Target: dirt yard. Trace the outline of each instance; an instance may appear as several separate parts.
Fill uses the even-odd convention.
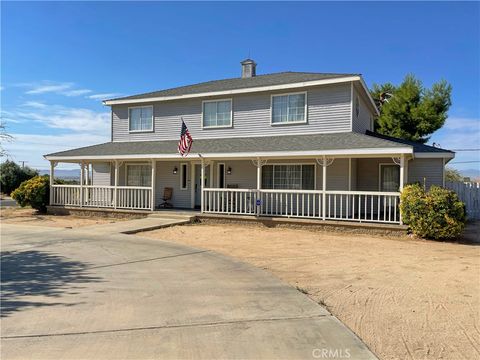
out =
[[[37,211],[30,208],[16,208],[12,207],[10,208],[4,208],[0,209],[0,221],[3,223],[16,223],[24,225],[33,225],[69,228],[74,228],[98,224],[102,224],[120,221],[123,219],[119,219],[96,217],[84,217],[68,215],[52,215],[38,214]]]
[[[394,239],[361,235],[341,234],[282,228],[269,228],[253,225],[213,225],[201,224],[168,228],[142,233],[143,236],[179,242],[197,247],[209,249],[235,257],[272,272],[278,277],[305,292],[316,301],[323,305],[362,338],[380,359],[480,359],[480,246],[417,240],[405,238]]]

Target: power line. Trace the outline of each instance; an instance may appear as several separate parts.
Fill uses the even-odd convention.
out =
[[[478,161],[467,161],[453,162],[449,164],[454,164],[469,163],[480,163],[480,160],[476,160]]]
[[[474,148],[472,149],[452,149],[452,151],[480,151],[480,148]]]

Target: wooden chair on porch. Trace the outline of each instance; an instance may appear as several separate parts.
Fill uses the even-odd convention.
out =
[[[173,188],[171,187],[165,187],[162,199],[164,201],[158,206],[161,208],[172,208],[173,206],[170,202],[171,198],[172,200],[173,192]]]

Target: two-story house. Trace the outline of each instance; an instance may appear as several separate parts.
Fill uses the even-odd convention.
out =
[[[165,194],[172,196],[166,202],[177,208],[197,208],[206,213],[299,217],[359,221],[402,223],[398,209],[400,191],[406,183],[419,182],[427,186],[444,184],[444,165],[455,156],[453,152],[425,145],[384,136],[373,133],[373,123],[378,111],[361,76],[357,74],[344,74],[285,72],[256,76],[256,63],[249,59],[242,62],[242,77],[220,80],[103,101],[105,105],[111,106],[111,142],[45,155],[51,163],[51,180],[57,162],[72,162],[81,164],[81,185],[51,185],[51,205],[121,209],[153,210],[163,203]],[[194,140],[191,154],[182,158],[177,151],[182,117]]]

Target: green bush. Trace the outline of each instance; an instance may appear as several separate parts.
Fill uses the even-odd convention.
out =
[[[433,185],[427,193],[419,184],[406,185],[401,195],[400,209],[404,223],[408,225],[413,233],[418,236],[431,239],[451,239],[455,238],[461,234],[464,228],[466,219],[464,203],[460,201],[456,193],[452,191],[439,187]]]
[[[12,191],[19,187],[21,183],[36,176],[38,176],[38,172],[28,167],[23,168],[18,165],[12,161],[8,160],[1,164],[0,165],[0,191],[6,194],[10,195]]]
[[[46,207],[49,202],[49,175],[43,176],[37,176],[29,180],[22,182],[18,188],[12,192],[12,198],[17,201],[20,206],[24,207],[29,206],[42,212],[46,212]]]

